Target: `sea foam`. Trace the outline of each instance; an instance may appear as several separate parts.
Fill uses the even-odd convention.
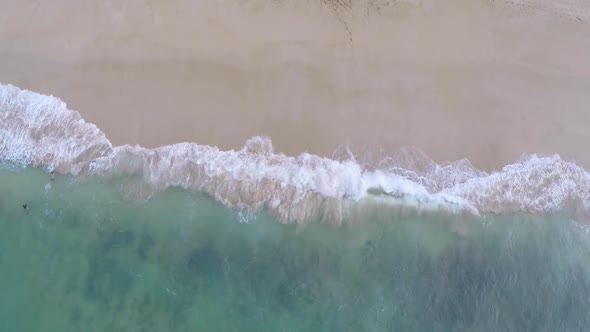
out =
[[[19,89],[11,85],[0,85],[0,160],[25,166],[30,165],[73,175],[86,176],[120,177],[126,179],[125,194],[137,199],[148,199],[155,193],[175,186],[195,192],[205,192],[226,205],[257,210],[265,207],[286,223],[301,223],[318,219],[337,224],[351,217],[368,206],[419,211],[444,211],[450,213],[465,213],[475,216],[485,213],[503,213],[522,212],[539,213],[559,210],[571,202],[585,211],[590,209],[590,176],[584,169],[574,163],[562,160],[559,156],[528,155],[519,161],[491,174],[478,170],[467,159],[437,164],[418,150],[404,149],[397,155],[384,158],[370,168],[350,155],[346,158],[332,159],[305,153],[295,157],[275,152],[269,137],[259,136],[249,139],[241,150],[222,151],[216,147],[187,143],[173,144],[152,149],[128,145],[114,147],[101,131],[93,124],[85,122],[78,112],[67,109],[66,104],[57,98]]]

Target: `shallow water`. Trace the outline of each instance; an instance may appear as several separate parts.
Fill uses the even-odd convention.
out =
[[[60,175],[52,182],[43,170],[4,167],[0,172],[0,292],[0,320],[4,331],[176,331],[199,330],[236,331],[313,331],[456,330],[582,331],[590,322],[586,307],[590,299],[590,241],[585,229],[567,213],[536,215],[487,216],[467,224],[457,233],[450,216],[409,213],[405,216],[371,215],[336,226],[312,222],[306,226],[280,224],[263,211],[255,214],[225,207],[206,196],[179,190],[166,190],[145,203],[129,202],[120,195],[120,184],[97,178],[77,179]],[[21,206],[26,201],[32,208],[28,214]]]
[[[584,331],[590,324],[590,242],[587,225],[590,218],[590,156],[587,152],[590,85],[590,9],[584,0],[547,0],[221,1],[39,1],[7,0],[0,17],[0,331],[46,331]]]

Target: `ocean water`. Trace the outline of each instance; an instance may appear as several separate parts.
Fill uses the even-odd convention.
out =
[[[125,201],[121,195],[120,182],[101,179],[80,181],[70,176],[58,176],[52,181],[42,169],[5,167],[1,168],[0,241],[0,319],[3,331],[379,331],[391,330],[470,331],[583,331],[590,323],[587,307],[590,300],[590,241],[587,229],[566,212],[541,215],[512,214],[504,216],[488,215],[464,225],[461,233],[455,230],[452,217],[430,213],[410,213],[405,215],[369,214],[339,226],[311,222],[303,226],[282,223],[264,211],[244,217],[245,211],[226,207],[207,196],[169,188],[143,203]],[[29,213],[20,206],[25,202],[32,207]]]
[[[587,152],[590,120],[590,7],[587,0],[271,0],[205,0],[51,1],[5,0],[0,13],[0,332],[59,331],[586,331],[590,325],[590,156]]]
[[[269,137],[253,137],[238,151],[223,151],[215,147],[186,143],[152,149],[135,146],[113,146],[100,130],[56,98],[4,85],[0,86],[0,228],[0,322],[2,331],[379,331],[391,330],[474,331],[583,331],[590,323],[587,307],[590,301],[590,239],[587,226],[590,175],[581,167],[556,155],[530,155],[491,174],[477,169],[466,159],[438,165],[416,149],[401,150],[399,154],[374,160],[344,147],[332,159],[307,154],[291,157],[275,152]]]

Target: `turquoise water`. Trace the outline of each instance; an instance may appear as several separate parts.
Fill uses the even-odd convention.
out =
[[[53,182],[41,169],[0,169],[0,331],[407,331],[581,331],[590,326],[590,263],[590,242],[586,231],[565,212],[548,215],[487,216],[463,225],[458,233],[453,217],[434,214],[391,216],[376,213],[340,226],[312,223],[305,226],[281,224],[264,212],[244,218],[245,211],[227,208],[210,198],[180,190],[168,190],[143,203],[123,199],[120,181],[57,176]],[[25,202],[32,206],[29,213],[20,206]]]

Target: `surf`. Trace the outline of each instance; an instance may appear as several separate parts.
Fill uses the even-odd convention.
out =
[[[587,226],[575,221],[575,215],[565,211],[535,215],[524,213],[482,215],[478,222],[468,222],[459,233],[454,225],[457,215],[420,213],[392,214],[375,206],[352,223],[339,225],[316,223],[290,224],[274,217],[272,210],[263,209],[247,216],[247,210],[226,206],[209,195],[172,187],[153,195],[149,201],[137,203],[123,197],[120,179],[94,176],[82,181],[74,175],[57,175],[52,181],[43,168],[1,167],[0,172],[0,279],[4,296],[0,302],[2,327],[9,330],[99,331],[121,329],[126,331],[215,329],[220,330],[336,330],[340,331],[474,329],[498,330],[523,328],[561,330],[581,330],[590,322],[584,305],[590,293],[590,275],[587,262],[590,248]],[[24,201],[31,206],[30,212],[20,208]]]
[[[270,137],[256,136],[247,141],[242,149],[223,151],[215,147],[190,143],[180,143],[151,149],[130,145],[114,146],[96,126],[83,120],[79,113],[68,109],[65,103],[57,98],[19,89],[11,85],[2,85],[0,91],[0,159],[7,162],[36,167],[80,177],[95,176],[125,179],[124,194],[131,199],[146,200],[156,193],[177,187],[197,193],[206,193],[229,207],[242,207],[255,211],[265,207],[286,223],[305,223],[315,219],[338,224],[356,215],[368,204],[376,204],[395,211],[406,209],[478,216],[485,213],[546,213],[572,206],[583,215],[590,206],[590,174],[576,163],[562,160],[558,155],[525,155],[522,159],[495,172],[489,173],[476,169],[467,159],[438,164],[416,150],[407,149],[399,155],[385,157],[370,169],[352,154],[338,160],[305,153],[295,157],[275,152]]]

